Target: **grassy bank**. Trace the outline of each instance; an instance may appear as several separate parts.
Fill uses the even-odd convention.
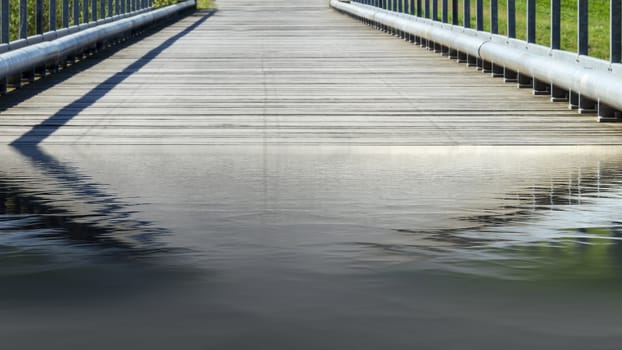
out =
[[[590,56],[608,59],[609,55],[609,0],[594,0],[589,2],[589,52]],[[561,0],[561,49],[569,51],[577,51],[577,0]],[[550,45],[550,1],[542,0],[536,0],[536,43],[546,46]],[[526,0],[516,0],[516,34],[519,39],[526,39]],[[507,34],[507,0],[498,0],[499,12],[499,34]],[[485,31],[490,31],[490,0],[484,0]],[[471,27],[475,28],[476,0],[471,0]],[[464,1],[459,0],[459,23],[464,24],[463,11]],[[448,15],[451,23],[452,6],[450,0]],[[439,16],[440,18],[441,1],[437,0],[439,8]],[[405,0],[409,4],[409,0]]]

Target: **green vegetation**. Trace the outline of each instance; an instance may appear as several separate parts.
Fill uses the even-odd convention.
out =
[[[609,1],[603,0],[589,1],[589,52],[590,56],[608,59],[609,55]],[[577,0],[561,0],[561,49],[569,51],[577,51]],[[536,0],[536,43],[546,46],[550,46],[550,1],[542,0]],[[516,0],[516,34],[519,39],[526,39],[526,0]],[[507,34],[507,0],[498,0],[499,33]],[[484,27],[485,31],[490,31],[490,0],[484,0]],[[471,27],[475,29],[476,0],[471,0]],[[459,23],[464,24],[463,11],[463,0],[459,0]],[[452,8],[450,0],[448,15],[450,23],[452,20]],[[437,0],[439,5],[439,18],[441,9],[441,1]],[[403,0],[408,4],[410,0]]]
[[[19,38],[19,0],[12,0],[8,2],[10,6],[9,23],[9,38],[11,41]],[[28,24],[27,35],[32,35],[37,33],[35,19],[36,0],[27,0]],[[43,32],[50,31],[49,13],[50,6],[50,0],[43,0],[42,20],[43,28]],[[108,0],[96,0],[97,14],[98,18],[104,18],[108,13]],[[56,28],[62,28],[62,0],[56,0]],[[162,7],[177,3],[184,0],[154,0],[153,4],[154,8]],[[69,0],[69,25],[74,25],[74,0]],[[79,0],[79,23],[85,22],[83,8],[85,0]],[[213,0],[198,0],[199,9],[202,4],[206,8],[213,8]],[[112,4],[113,14],[116,9],[117,3],[122,4],[126,4],[126,0],[112,0]],[[92,20],[93,15],[91,9],[92,0],[88,0],[88,21]],[[102,15],[100,4],[104,1],[104,12]]]
[[[216,0],[197,0],[197,8],[200,9],[212,9],[216,8],[215,1]]]
[[[175,4],[183,0],[154,0],[153,5],[154,8],[158,8],[167,6]]]

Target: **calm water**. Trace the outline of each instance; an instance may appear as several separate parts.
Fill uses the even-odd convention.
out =
[[[265,145],[230,147],[94,147],[0,148],[0,349],[131,349],[527,349],[619,349],[622,339],[622,148],[602,147],[513,148],[463,147],[290,147]]]

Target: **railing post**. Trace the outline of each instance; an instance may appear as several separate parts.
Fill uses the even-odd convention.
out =
[[[83,8],[83,14],[82,21],[83,23],[87,23],[89,20],[89,0],[83,0],[82,4]]]
[[[415,0],[410,0],[409,3],[409,14],[411,15],[415,15]]]
[[[67,28],[69,25],[69,0],[62,0],[62,26],[63,28]]]
[[[35,30],[36,34],[42,34],[43,32],[43,0],[36,0],[35,3]]]
[[[1,43],[8,43],[10,40],[10,31],[9,27],[10,21],[9,0],[1,0],[0,10],[1,22]]]
[[[27,8],[27,0],[20,0],[19,7],[19,38],[26,38],[28,34]]]
[[[401,13],[403,12],[403,0],[398,0],[398,12]]]
[[[483,0],[476,0],[476,28],[479,32],[484,30],[484,13],[483,8],[484,10]]]
[[[498,34],[498,0],[490,0],[490,19],[491,33],[494,34]]]
[[[458,16],[459,11],[458,6],[458,0],[452,0],[452,24],[454,25],[458,25],[459,23],[459,18],[458,20],[459,14]]]
[[[430,0],[424,0],[424,14],[425,18],[430,18]]]
[[[578,27],[577,31],[578,37],[578,55],[588,55],[588,0],[578,0]]]
[[[50,0],[49,5],[49,31],[55,31],[56,29],[57,16],[56,13],[56,6],[57,8],[56,0]]]
[[[78,0],[73,0],[73,23],[74,25],[78,25],[80,22],[80,14],[79,7],[80,1]]]
[[[471,19],[470,10],[470,0],[464,0],[463,11],[464,22],[463,24],[465,28],[470,28],[470,17]]]
[[[560,44],[561,22],[561,0],[551,0],[551,7],[550,11],[551,15],[551,25],[550,23],[551,31],[550,35],[551,41],[551,49],[560,49]]]
[[[515,38],[516,36],[516,26],[515,5],[515,0],[507,0],[507,34],[509,38]]]
[[[438,19],[438,0],[432,0],[432,17],[431,15],[432,20],[437,21]]]
[[[621,41],[622,33],[621,27],[622,25],[621,15],[622,9],[621,0],[611,0],[610,7],[610,61],[613,63],[620,63],[622,56],[621,52],[622,40]]]
[[[448,0],[442,0],[442,21],[443,23],[447,23],[448,21]]]
[[[422,17],[422,2],[421,0],[417,0],[416,16],[418,17]]]
[[[99,0],[100,5],[99,18],[105,18],[106,16],[106,9],[105,11],[106,0]]]
[[[108,0],[108,10],[107,15],[108,17],[112,17],[114,13],[113,10],[113,0]]]
[[[97,8],[97,0],[92,0],[91,5],[92,22],[93,21],[97,21],[98,17]]]
[[[527,24],[526,28],[527,32],[526,34],[528,43],[535,43],[536,39],[536,9],[535,0],[527,0]]]

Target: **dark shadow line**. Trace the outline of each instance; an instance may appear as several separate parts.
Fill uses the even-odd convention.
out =
[[[87,93],[70,104],[64,107],[53,115],[31,129],[9,144],[15,146],[21,144],[39,144],[71,120],[81,112],[92,105],[137,71],[143,67],[165,50],[171,46],[180,39],[191,32],[211,16],[214,12],[207,13],[198,20],[177,34],[171,37],[158,46],[151,50],[128,66],[122,71],[115,74],[93,88]]]

